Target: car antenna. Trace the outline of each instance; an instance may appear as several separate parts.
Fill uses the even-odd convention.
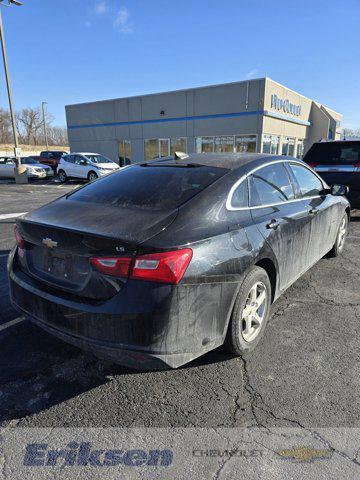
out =
[[[189,158],[189,155],[185,153],[180,151],[176,151],[174,154],[174,160],[183,160]]]

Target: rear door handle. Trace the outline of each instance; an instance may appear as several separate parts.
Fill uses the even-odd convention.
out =
[[[309,214],[311,215],[315,215],[320,211],[316,208],[312,208],[309,210]]]
[[[273,219],[265,226],[269,229],[273,229],[276,230],[278,228],[279,224],[279,222],[277,220]]]

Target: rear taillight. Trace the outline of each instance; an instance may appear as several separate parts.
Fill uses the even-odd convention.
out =
[[[139,279],[159,282],[163,283],[178,284],[182,278],[192,258],[192,249],[183,249],[176,251],[142,255],[136,257],[134,265],[131,273],[131,277]]]
[[[18,228],[16,225],[14,228],[14,233],[16,242],[18,247],[22,249],[25,249],[26,243],[24,239],[20,233]]]
[[[90,263],[98,270],[102,273],[107,275],[128,277],[131,263],[131,258],[127,257],[100,257],[98,258],[94,257],[90,259]]]
[[[311,168],[315,168],[318,164],[314,162],[309,162],[308,164]]]
[[[183,249],[174,251],[136,256],[133,260],[129,257],[94,257],[90,259],[91,264],[99,271],[107,275],[127,277],[143,280],[173,284],[178,284],[183,277],[192,257],[192,249]]]

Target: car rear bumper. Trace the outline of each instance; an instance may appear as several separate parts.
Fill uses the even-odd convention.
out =
[[[176,368],[221,345],[225,337],[227,321],[227,310],[233,298],[236,285],[229,283],[227,289],[218,284],[205,284],[173,287],[168,285],[157,285],[152,287],[148,282],[128,282],[124,288],[109,301],[86,303],[63,297],[60,292],[57,296],[42,288],[39,283],[18,269],[13,251],[9,259],[9,279],[11,300],[14,306],[32,321],[45,330],[71,344],[92,352],[98,356],[132,368],[149,369]]]

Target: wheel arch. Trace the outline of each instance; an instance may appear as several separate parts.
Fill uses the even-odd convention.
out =
[[[351,211],[350,206],[347,206],[345,210],[345,211],[347,214],[349,222],[350,222],[351,215]]]
[[[277,268],[273,260],[267,257],[265,257],[260,259],[253,265],[263,268],[266,272],[269,278],[271,286],[271,299],[272,303],[275,300],[277,291],[278,283],[278,275]]]

